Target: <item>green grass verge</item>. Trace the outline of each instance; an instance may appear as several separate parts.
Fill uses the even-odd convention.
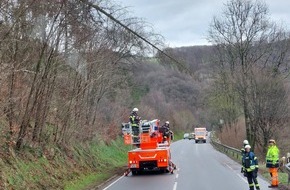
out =
[[[95,141],[94,143],[76,146],[67,150],[61,150],[56,147],[51,147],[54,151],[54,156],[50,158],[44,155],[42,151],[38,149],[26,148],[25,151],[15,157],[9,157],[5,159],[0,157],[0,189],[55,189],[78,190],[84,189],[91,185],[97,185],[109,178],[118,172],[124,172],[124,167],[127,163],[127,152],[132,148],[129,146],[125,146],[121,138],[108,144],[101,141]]]
[[[174,134],[174,141],[177,141],[183,139],[184,132],[182,131],[175,131]]]
[[[67,182],[66,181],[65,188],[63,189],[68,190],[76,190],[85,189],[89,187],[90,186],[96,185],[101,183],[107,179],[111,177],[112,174],[111,173],[107,171],[107,172],[98,173],[85,175],[78,177],[78,179],[73,181]]]
[[[123,139],[119,139],[112,142],[108,145],[103,142],[89,144],[87,149],[84,149],[81,147],[76,148],[79,156],[79,163],[83,163],[80,165],[90,165],[95,167],[97,171],[90,173],[84,174],[73,180],[66,182],[65,186],[65,190],[75,190],[86,189],[86,187],[99,184],[112,176],[116,171],[123,172],[124,167],[127,163],[127,152],[132,148],[123,144]],[[92,158],[89,160],[82,159],[88,157]]]

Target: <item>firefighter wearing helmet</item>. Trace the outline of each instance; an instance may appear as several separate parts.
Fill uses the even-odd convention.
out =
[[[241,153],[242,159],[245,153],[245,146],[248,145],[249,145],[249,144],[248,140],[244,140],[243,143],[243,147],[241,149]],[[244,170],[243,166],[241,169],[241,173],[244,173],[245,176]],[[243,162],[242,163],[243,165]]]
[[[133,136],[135,136],[134,140],[135,142],[138,140],[137,136],[138,138],[139,132],[139,126],[141,118],[139,117],[137,111],[138,113],[138,108],[133,108],[133,109],[129,117],[129,121],[131,124]]]
[[[242,157],[245,152],[245,146],[248,145],[249,145],[249,144],[248,140],[244,140],[243,143],[243,147],[241,149]]]
[[[169,121],[166,121],[164,125],[163,125],[159,128],[159,132],[163,134],[163,140],[164,142],[166,138],[167,140],[171,137],[171,133],[169,125]]]
[[[247,178],[250,190],[254,190],[255,188],[255,186],[257,190],[261,189],[260,188],[260,187],[257,180],[258,166],[258,162],[257,158],[253,152],[251,151],[251,147],[250,145],[246,145],[245,148],[245,152],[242,159],[244,174]]]
[[[278,177],[279,159],[279,150],[274,139],[270,139],[269,142],[269,146],[266,157],[266,167],[269,168],[269,172],[271,176],[271,185],[268,187],[271,188],[277,188],[278,186],[279,180],[278,182]]]

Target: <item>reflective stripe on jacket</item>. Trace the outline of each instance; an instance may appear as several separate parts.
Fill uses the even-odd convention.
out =
[[[266,167],[269,168],[275,168],[279,167],[279,150],[277,146],[275,145],[273,145],[269,147],[267,152],[266,159]]]
[[[139,125],[140,120],[138,119],[138,115],[135,113],[131,113],[131,115],[129,117],[130,122],[132,127],[138,127]]]
[[[258,168],[258,162],[257,158],[254,154],[253,152],[245,152],[244,156],[243,154],[242,164],[243,162],[243,167],[246,172],[250,172],[256,170],[254,169]]]

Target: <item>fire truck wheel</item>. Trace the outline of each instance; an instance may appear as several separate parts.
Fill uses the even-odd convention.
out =
[[[134,170],[133,172],[132,170],[132,175],[137,175],[138,173],[138,171]]]

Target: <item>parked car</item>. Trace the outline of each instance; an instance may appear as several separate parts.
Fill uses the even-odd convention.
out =
[[[195,139],[195,133],[190,133],[188,137],[189,140],[194,139]]]
[[[185,133],[183,137],[184,139],[188,139],[189,135],[189,133]]]

